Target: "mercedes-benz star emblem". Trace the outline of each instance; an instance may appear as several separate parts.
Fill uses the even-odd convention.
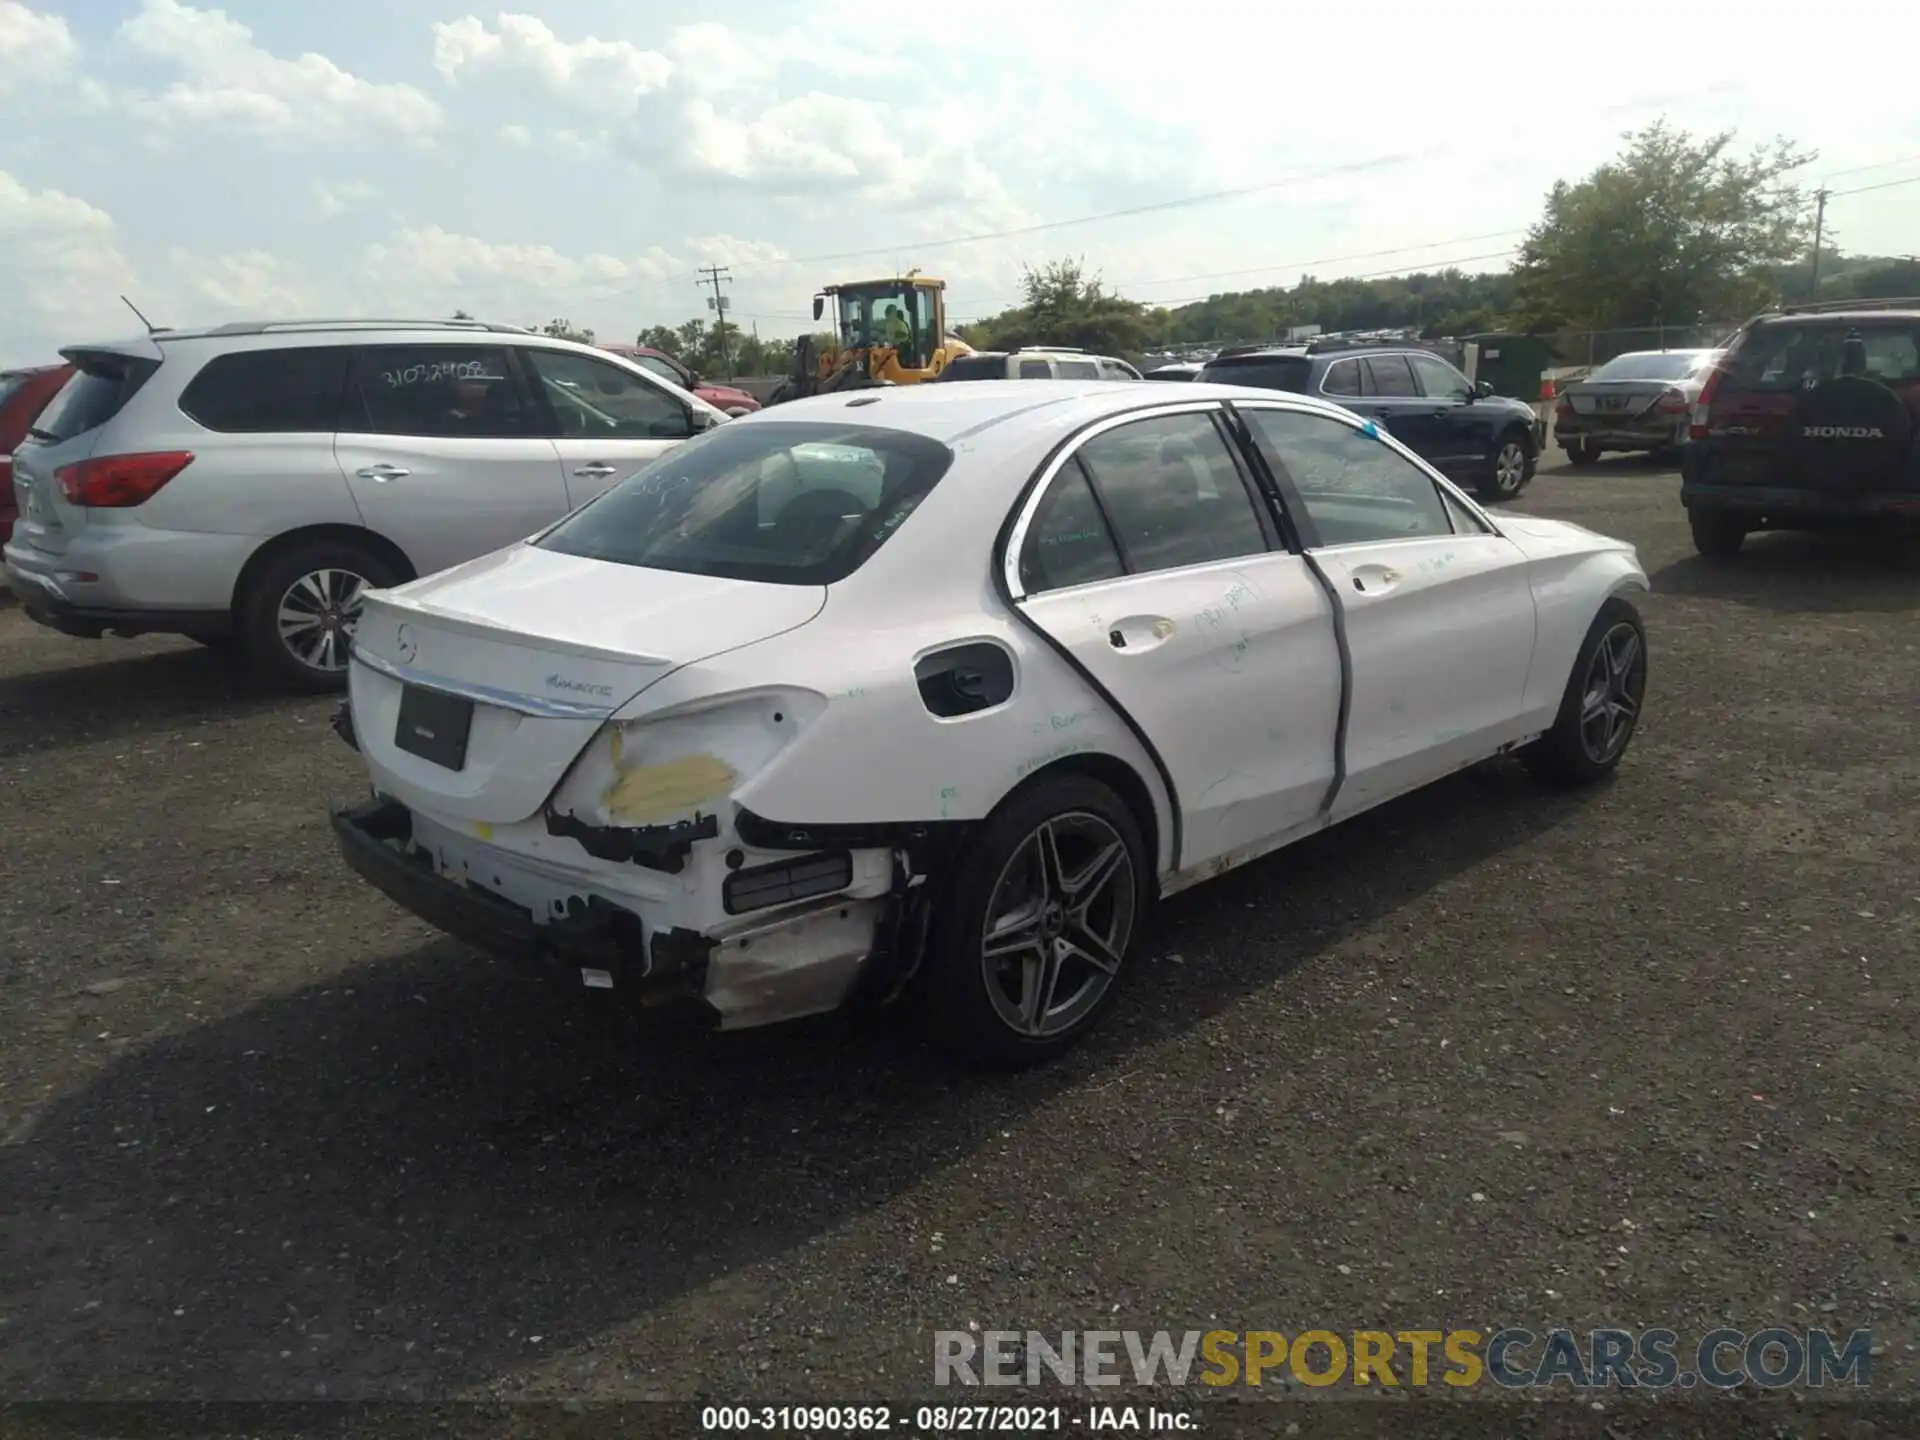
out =
[[[396,647],[398,659],[405,664],[412,664],[417,657],[418,646],[410,625],[403,623],[398,628],[396,634]]]

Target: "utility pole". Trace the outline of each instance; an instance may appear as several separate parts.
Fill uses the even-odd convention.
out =
[[[708,304],[716,313],[715,329],[722,365],[729,380],[734,378],[727,340],[727,301],[721,289],[721,281],[730,275],[729,267],[709,266],[701,268],[699,272],[703,278],[696,285],[710,285],[714,294]]]
[[[1811,272],[1811,301],[1817,302],[1821,259],[1821,249],[1823,233],[1824,211],[1829,193],[1824,187],[1816,192],[1816,223],[1814,236]]]

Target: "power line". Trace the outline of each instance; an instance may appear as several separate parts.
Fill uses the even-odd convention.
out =
[[[1826,192],[1829,198],[1869,192],[1920,182],[1920,176],[1912,176],[1896,180],[1884,182],[1837,191]]]
[[[1920,163],[1920,155],[1912,155],[1901,159],[1882,161],[1830,173],[1823,178],[1829,181],[1843,176],[1914,163]]]

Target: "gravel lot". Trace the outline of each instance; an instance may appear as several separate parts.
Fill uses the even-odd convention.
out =
[[[1918,1392],[1920,1169],[1919,565],[1861,544],[1762,536],[1731,566],[1693,556],[1671,473],[1623,459],[1575,477],[1549,466],[1518,507],[1630,537],[1652,574],[1650,713],[1616,782],[1573,798],[1543,792],[1514,764],[1486,766],[1172,902],[1115,1023],[1061,1065],[1013,1078],[957,1075],[905,1038],[818,1026],[716,1038],[479,960],[396,910],[336,861],[322,808],[362,788],[354,758],[324,726],[331,702],[266,696],[189,642],[69,642],[0,609],[0,759],[8,796],[0,965],[0,1397],[850,1397],[922,1392],[937,1328],[1669,1325],[1690,1337],[1722,1323],[1876,1330],[1876,1393]]]

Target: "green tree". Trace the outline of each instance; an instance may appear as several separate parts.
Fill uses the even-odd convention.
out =
[[[1556,182],[1547,197],[1543,216],[1529,232],[1515,266],[1516,319],[1527,329],[1608,329],[1657,324],[1684,324],[1742,316],[1772,300],[1770,270],[1803,254],[1810,238],[1811,217],[1804,192],[1787,177],[1815,157],[1781,138],[1744,155],[1733,150],[1733,131],[1697,138],[1661,120],[1628,135],[1622,152],[1575,183]]]
[[[569,320],[555,318],[539,328],[539,333],[554,337],[591,345],[595,342],[594,332],[590,329],[574,327]]]
[[[1023,305],[970,327],[969,341],[981,348],[1016,348],[1023,345],[1064,345],[1112,355],[1138,354],[1152,338],[1146,307],[1107,290],[1098,275],[1087,271],[1081,259],[1052,261],[1037,270],[1027,266],[1021,282]]]

